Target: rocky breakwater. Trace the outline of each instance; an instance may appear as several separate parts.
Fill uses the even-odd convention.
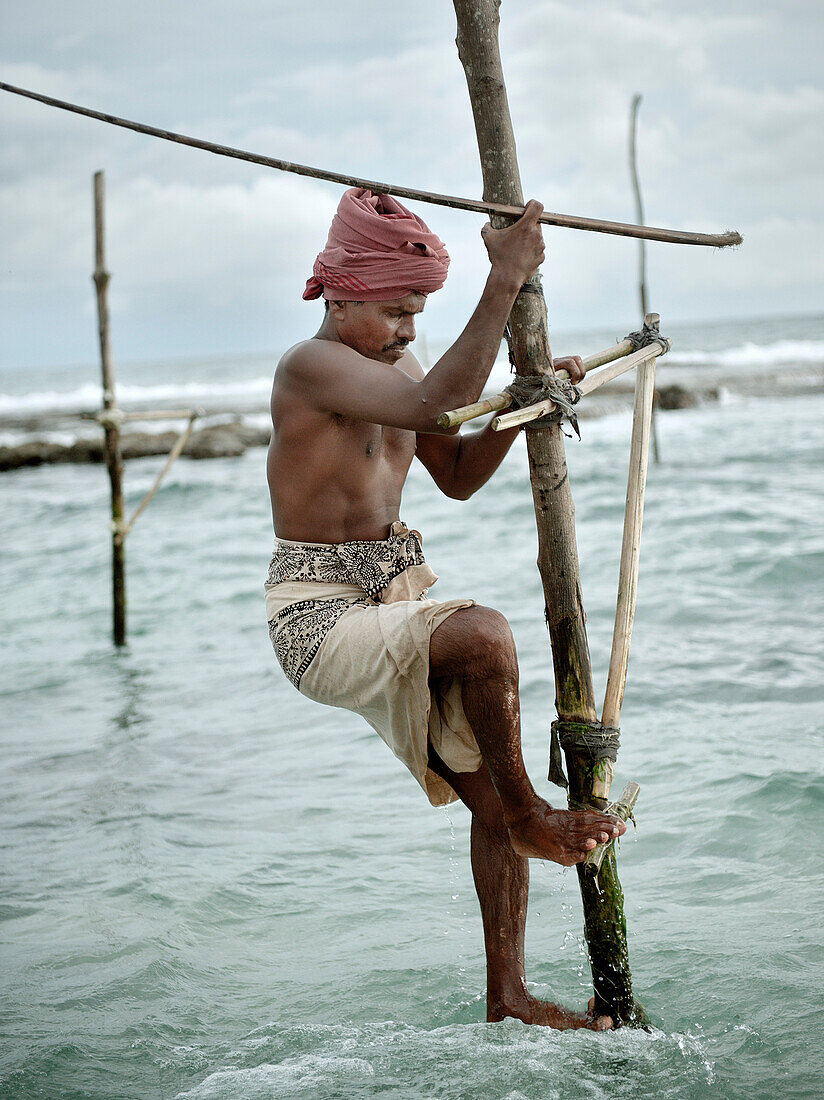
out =
[[[0,446],[0,471],[57,463],[100,463],[104,461],[102,431],[98,437],[79,438],[68,444],[38,439],[30,439],[18,444]],[[194,459],[225,458],[241,456],[249,447],[269,445],[270,429],[246,424],[239,420],[194,429],[182,454]],[[129,459],[167,455],[180,435],[176,431],[150,432],[133,431],[121,434],[122,458]]]

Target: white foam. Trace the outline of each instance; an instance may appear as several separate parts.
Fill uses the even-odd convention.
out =
[[[732,367],[743,366],[760,366],[815,363],[824,363],[824,341],[802,340],[783,340],[764,345],[748,342],[736,347],[711,352],[696,350],[674,350],[667,355],[668,362]]]
[[[272,385],[271,376],[221,383],[204,383],[196,382],[147,385],[121,384],[117,385],[117,398],[122,403],[140,403],[160,401],[209,401],[216,398],[226,401],[256,397],[267,398]],[[24,413],[65,412],[98,408],[102,401],[101,387],[93,383],[86,383],[70,391],[47,391],[18,395],[0,394],[0,413]]]

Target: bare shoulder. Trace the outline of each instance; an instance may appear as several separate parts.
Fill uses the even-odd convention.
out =
[[[327,371],[331,368],[344,367],[354,359],[361,359],[357,352],[341,343],[313,337],[295,344],[283,354],[276,368],[276,380],[287,383],[291,380],[297,380],[320,371]]]

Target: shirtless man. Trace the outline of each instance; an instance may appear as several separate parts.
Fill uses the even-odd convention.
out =
[[[340,544],[379,547],[398,526],[401,493],[413,458],[418,457],[446,496],[465,500],[491,477],[514,441],[518,429],[464,435],[437,428],[439,412],[477,401],[495,360],[508,316],[520,287],[545,258],[537,202],[530,202],[520,220],[502,231],[486,226],[482,232],[491,267],[480,302],[459,338],[426,375],[409,349],[427,293],[444,281],[448,259],[438,239],[416,218],[424,244],[410,231],[412,243],[393,259],[391,240],[368,290],[371,250],[365,247],[348,214],[393,215],[391,228],[408,211],[389,198],[353,191],[344,196],[327,248],[315,265],[316,293],[327,296],[325,317],[316,335],[288,350],[277,367],[272,394],[273,437],[267,461],[275,533],[283,553],[300,554],[303,546],[322,554]],[[428,682],[434,695],[458,680],[464,713],[480,753],[468,770],[450,768],[430,740],[424,742],[429,772],[443,780],[471,811],[471,863],[482,915],[487,963],[487,1019],[494,1022],[508,1016],[557,1028],[609,1029],[611,1019],[575,1013],[532,997],[523,974],[529,857],[570,865],[580,862],[590,849],[625,832],[624,824],[610,815],[554,809],[536,793],[526,773],[521,753],[517,660],[510,628],[499,611],[455,600],[429,636]],[[294,631],[281,633],[271,612],[270,631],[283,667],[302,691],[306,688],[287,668]],[[349,289],[338,299],[332,260],[346,265],[356,253],[362,258]],[[271,572],[266,595],[284,590],[283,576],[298,586],[281,604],[297,599],[307,572]],[[302,664],[313,670],[337,636],[334,623],[316,658],[302,654]],[[579,357],[555,361],[577,381],[584,375]],[[369,582],[356,580],[362,589],[341,587],[334,592],[365,597]],[[427,252],[433,272],[418,268],[417,254]],[[323,698],[318,687],[305,693]],[[290,607],[310,607],[305,599]]]

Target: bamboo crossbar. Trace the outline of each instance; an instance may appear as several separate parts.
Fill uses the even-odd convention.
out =
[[[203,409],[194,410],[190,408],[188,409],[158,409],[154,410],[122,412],[121,414],[123,421],[143,421],[180,419],[189,418],[196,418],[203,415]]]
[[[512,399],[510,393],[502,392],[462,407],[442,413],[438,418],[437,423],[440,428],[451,428],[492,412],[508,409]],[[632,351],[632,341],[626,338],[618,343],[582,359],[582,364],[585,372],[625,356]],[[565,370],[556,371],[556,377],[568,379],[569,375]]]
[[[370,180],[262,155],[128,120],[0,81],[0,89],[47,105],[140,133],[223,156],[309,177],[423,202],[487,215],[500,214],[515,218],[523,213],[524,206],[473,200]],[[743,239],[738,232],[730,231],[720,234],[690,232],[555,213],[545,211],[539,220],[544,224],[593,232],[674,243],[722,248],[740,245]]]
[[[84,412],[80,414],[81,418],[87,420],[93,420],[104,426],[111,424],[119,425],[128,421],[145,421],[186,419],[193,415],[202,416],[206,413],[204,409],[162,409],[126,412],[114,405],[95,412]]]
[[[577,387],[583,397],[614,379],[643,363],[659,356],[667,350],[661,345],[656,343],[640,349],[607,365],[595,373],[587,374]],[[556,406],[552,400],[545,400],[496,417],[491,422],[492,430],[501,431],[533,421],[552,412]]]

